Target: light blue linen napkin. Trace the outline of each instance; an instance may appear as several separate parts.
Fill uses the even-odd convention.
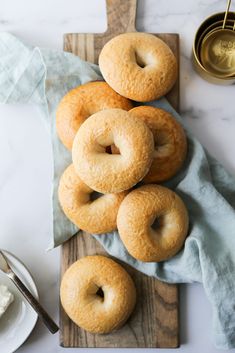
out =
[[[213,325],[212,334],[215,345],[219,348],[230,348],[235,347],[235,184],[234,180],[219,163],[208,155],[200,144],[188,131],[188,154],[186,162],[180,173],[165,185],[176,191],[185,202],[190,216],[190,227],[188,236],[183,250],[170,260],[159,263],[143,263],[132,258],[125,249],[119,237],[118,232],[94,236],[105,248],[111,255],[128,263],[140,271],[149,275],[170,283],[189,282],[201,282],[212,306],[213,316]],[[59,178],[66,166],[71,163],[71,155],[58,140],[55,129],[55,111],[61,97],[70,89],[85,82],[102,79],[98,67],[68,53],[30,47],[8,33],[0,33],[0,103],[9,103],[27,102],[37,104],[42,108],[47,126],[51,132],[54,154],[53,210],[54,218],[54,235],[51,247],[57,246],[77,232],[77,228],[69,222],[60,209],[57,198],[57,188]],[[169,110],[183,125],[181,117],[175,112],[165,98],[150,104]]]

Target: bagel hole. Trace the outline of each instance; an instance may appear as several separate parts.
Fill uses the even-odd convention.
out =
[[[111,146],[111,150],[112,154],[120,155],[120,151],[118,147],[114,144]]]
[[[155,133],[156,137],[154,143],[155,141],[155,149],[161,148],[167,144],[168,144],[168,139],[169,133],[166,131],[158,131]]]
[[[163,221],[163,217],[157,217],[156,219],[155,217],[153,224],[152,222],[151,228],[156,231],[157,230],[158,230],[162,227]]]
[[[135,53],[135,59],[138,66],[142,68],[145,68],[147,65],[143,58],[136,52]]]
[[[158,158],[157,157],[162,155],[162,153],[164,154],[165,149],[165,145],[164,143],[162,144],[158,142],[156,142],[154,146],[154,150],[155,150],[154,154],[154,158]]]
[[[90,201],[94,201],[98,199],[103,196],[103,194],[95,191],[93,191],[90,195]]]
[[[105,151],[107,154],[120,155],[120,151],[116,145],[115,144],[111,144],[113,145],[107,146]]]
[[[109,146],[107,146],[105,150],[106,153],[108,154],[112,154],[111,145]]]
[[[104,292],[102,288],[103,287],[99,287],[96,293],[96,295],[103,299],[104,299]]]

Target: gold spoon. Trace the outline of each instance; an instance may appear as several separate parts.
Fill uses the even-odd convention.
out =
[[[222,28],[217,29],[212,31],[208,33],[202,41],[200,53],[201,61],[204,68],[213,74],[218,77],[228,77],[235,76],[235,21],[232,29],[226,29],[226,23],[229,10],[231,4],[231,0],[228,0],[227,7],[224,18]]]

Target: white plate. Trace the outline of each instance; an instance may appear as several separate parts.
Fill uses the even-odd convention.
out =
[[[0,319],[0,353],[11,353],[18,349],[25,341],[28,337],[32,331],[37,321],[38,316],[37,315],[14,285],[8,278],[5,274],[0,271],[0,284],[4,284],[8,286],[9,290],[14,294],[14,302],[10,306],[6,312]],[[14,256],[8,252],[4,251],[5,254],[12,268],[19,277],[36,298],[38,299],[38,292],[34,281],[31,275],[28,270],[19,259]]]

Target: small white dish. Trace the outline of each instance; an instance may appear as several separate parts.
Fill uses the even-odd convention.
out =
[[[37,321],[38,316],[35,312],[23,297],[16,287],[6,275],[0,271],[0,284],[5,284],[14,295],[14,302],[10,306],[6,312],[0,319],[0,353],[11,353],[16,351],[25,341],[29,336],[33,329]],[[13,255],[11,253],[4,251],[10,265],[14,271],[37,299],[38,299],[38,292],[34,281],[30,273],[23,263]]]

